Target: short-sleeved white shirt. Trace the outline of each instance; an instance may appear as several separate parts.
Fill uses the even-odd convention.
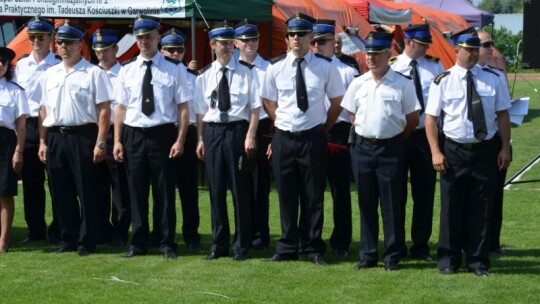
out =
[[[14,130],[16,129],[16,119],[22,116],[28,116],[30,113],[26,96],[22,88],[12,82],[8,82],[4,76],[0,80],[0,127],[3,127]]]
[[[326,122],[327,117],[326,98],[335,98],[343,95],[345,91],[344,85],[337,68],[330,62],[326,59],[320,58],[310,51],[302,58],[306,59],[301,63],[301,68],[306,86],[309,107],[305,113],[300,110],[297,105],[296,90],[296,68],[295,55],[291,52],[287,53],[282,59],[270,65],[267,69],[261,92],[261,97],[273,102],[277,102],[276,116],[274,124],[279,130],[296,132],[313,128]]]
[[[407,124],[406,115],[421,109],[420,105],[417,99],[413,83],[407,78],[390,69],[377,85],[370,71],[354,79],[348,88],[341,104],[341,106],[355,115],[355,132],[359,135],[367,138],[378,139],[382,139],[391,138],[403,132]]]

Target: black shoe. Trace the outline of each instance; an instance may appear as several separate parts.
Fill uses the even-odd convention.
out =
[[[125,258],[132,258],[136,256],[146,255],[146,252],[141,250],[137,248],[130,248],[124,255]]]
[[[344,258],[348,256],[348,251],[343,249],[336,249],[335,251],[334,249],[334,254],[339,257]]]
[[[246,255],[242,253],[236,253],[233,258],[234,261],[245,261],[246,259]]]
[[[431,256],[427,254],[425,255],[412,255],[412,258],[418,260],[426,261],[427,262],[431,262],[433,260]]]
[[[71,247],[67,246],[60,246],[58,250],[55,252],[59,254],[69,252],[75,251],[75,249]]]
[[[169,248],[168,248],[164,250],[162,254],[165,259],[176,259],[178,258],[177,253],[173,250]]]
[[[493,249],[489,252],[496,254],[501,255],[506,255],[507,253],[506,251],[499,247],[497,248]]]
[[[120,239],[116,239],[116,238],[110,241],[112,242],[109,242],[109,245],[113,247],[125,247],[127,244],[127,242]]]
[[[253,244],[251,248],[253,251],[260,252],[266,252],[268,251],[268,247],[264,245],[258,244],[254,245]]]
[[[355,269],[359,270],[362,269],[373,268],[377,267],[377,263],[378,262],[374,261],[363,260],[355,266]]]
[[[320,254],[311,254],[313,255],[308,255],[308,260],[313,263],[317,265],[323,266],[327,266],[328,264],[324,259],[322,255]]]
[[[396,262],[387,262],[386,264],[385,262],[384,269],[387,271],[395,271],[399,270],[398,263]]]
[[[187,244],[188,251],[195,253],[196,253],[200,251],[200,244],[198,243],[189,243],[191,244]]]
[[[477,268],[475,269],[470,269],[469,271],[474,273],[476,275],[482,277],[487,277],[491,275],[489,271],[486,269],[481,268]]]
[[[27,244],[40,241],[46,240],[46,238],[44,237],[38,237],[38,238],[28,235],[19,243],[22,244]]]
[[[298,255],[294,254],[274,254],[271,258],[266,261],[272,262],[276,262],[293,261],[297,261],[298,259]]]
[[[77,255],[81,257],[90,255],[90,253],[85,247],[81,246],[77,248]]]
[[[440,273],[444,275],[452,275],[456,273],[458,271],[455,268],[451,267],[446,267],[441,269],[440,268]]]
[[[222,257],[226,257],[228,255],[224,254],[220,254],[218,253],[219,252],[213,251],[209,253],[206,257],[207,260],[211,260],[218,259]]]

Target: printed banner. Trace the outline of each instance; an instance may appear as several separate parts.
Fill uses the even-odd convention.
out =
[[[7,16],[21,16],[32,17],[38,15],[45,17],[68,18],[134,18],[137,14],[149,15],[162,18],[184,18],[192,16],[192,10],[186,9],[186,2],[192,6],[193,0],[147,0],[143,1],[139,0],[0,0],[0,15]]]

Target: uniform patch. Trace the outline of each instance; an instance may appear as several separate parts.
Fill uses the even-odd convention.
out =
[[[270,59],[269,62],[272,64],[274,64],[286,58],[287,54],[285,53],[282,54],[276,57]]]
[[[398,62],[398,56],[394,56],[390,58],[388,62],[390,65],[396,62],[397,60]]]
[[[434,56],[428,55],[426,53],[425,58],[426,60],[432,62],[436,63],[440,62],[440,58]]]
[[[450,72],[448,71],[446,71],[440,74],[435,78],[433,82],[438,85],[442,79],[450,74]]]
[[[497,76],[498,78],[499,76],[499,74],[493,70],[489,68],[485,67],[481,69],[487,72],[491,73]]]
[[[412,79],[412,77],[404,74],[400,72],[395,71],[397,72],[396,73],[410,80]]]
[[[133,57],[123,62],[122,65],[123,66],[127,65],[135,61],[136,61],[137,57]]]
[[[249,68],[250,69],[251,69],[256,66],[252,64],[242,60],[239,60],[239,63]]]

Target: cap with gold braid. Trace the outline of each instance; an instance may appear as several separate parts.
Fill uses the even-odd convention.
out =
[[[28,34],[41,33],[51,34],[54,30],[54,26],[52,22],[44,18],[42,18],[38,15],[27,22],[26,26],[27,28],[27,32]]]
[[[184,34],[180,31],[174,28],[171,28],[171,29],[167,31],[162,35],[161,44],[162,48],[175,48],[182,47],[184,44],[185,39]]]
[[[238,39],[246,39],[257,38],[260,36],[256,25],[255,22],[251,21],[247,19],[244,19],[243,21],[236,25],[235,30],[235,37]]]
[[[481,46],[481,42],[477,32],[473,26],[469,28],[452,35],[451,38],[454,42],[455,45],[459,45],[459,46],[471,48],[480,48]]]
[[[141,15],[139,14],[135,19],[133,23],[129,26],[133,27],[133,34],[137,36],[144,35],[151,32],[155,30],[159,32],[160,26],[160,18],[145,15]]]
[[[222,22],[216,23],[212,28],[209,33],[209,37],[210,39],[214,39],[219,41],[234,40],[235,38],[235,31],[231,24],[226,20]]]
[[[316,19],[308,15],[301,13],[297,12],[296,14],[292,16],[286,21],[287,29],[287,33],[300,32],[311,32],[313,29],[313,24],[315,23]]]
[[[118,32],[117,30],[107,29],[97,29],[93,36],[92,37],[92,49],[97,51],[106,49],[115,45],[118,41]]]
[[[377,53],[385,51],[387,49],[391,48],[392,43],[393,35],[392,33],[382,32],[369,32],[365,39],[365,53]]]
[[[85,28],[75,23],[70,22],[69,19],[65,19],[63,24],[58,27],[57,32],[56,39],[61,40],[59,39],[68,40],[82,40],[86,32]]]

